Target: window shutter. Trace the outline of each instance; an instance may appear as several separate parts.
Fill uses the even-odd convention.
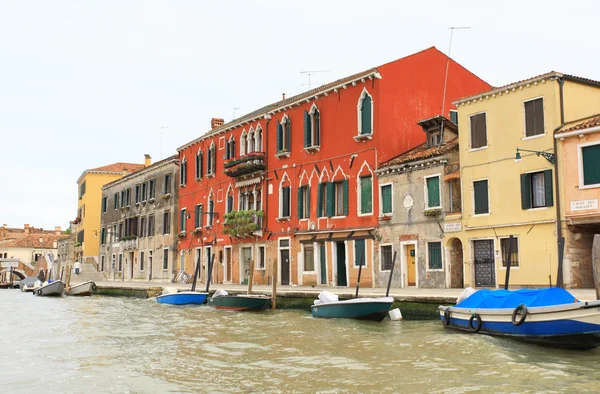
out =
[[[486,118],[486,114],[485,113],[477,115],[477,125],[479,141],[479,147],[482,147],[487,145],[487,139]]]
[[[479,140],[477,134],[477,115],[473,115],[470,119],[471,127],[471,148],[479,148],[478,144]]]
[[[320,111],[316,110],[313,116],[314,116],[315,134],[314,132],[315,138],[314,145],[316,146],[320,146]]]
[[[209,148],[207,155],[207,169],[206,173],[209,174],[211,174],[211,151]]]
[[[199,153],[199,177],[200,179],[203,175],[203,153],[201,150]]]
[[[586,185],[591,185],[600,184],[600,144],[596,145],[588,146],[582,148],[583,184]]]
[[[428,208],[435,207],[440,207],[440,200],[439,196],[440,192],[439,183],[439,177],[432,177],[427,179],[428,202]]]
[[[361,107],[361,134],[368,134],[372,133],[371,125],[371,121],[372,109],[371,111],[372,103],[371,98],[367,93],[363,99]]]
[[[283,132],[281,123],[277,122],[277,153],[279,153],[283,148]]]
[[[536,134],[535,125],[535,101],[529,101],[524,103],[525,117],[526,137],[532,136]]]
[[[382,213],[384,214],[391,213],[392,211],[392,189],[391,185],[386,185],[381,188],[382,196]]]
[[[285,129],[285,144],[284,148],[288,150],[289,151],[291,151],[291,143],[290,139],[291,135],[291,120],[288,118]]]
[[[228,141],[226,141],[226,147],[225,145],[226,151],[226,158],[227,160],[231,158],[230,155],[230,142]]]
[[[450,120],[457,125],[458,125],[458,112],[454,110],[451,110],[450,113]]]
[[[323,205],[323,192],[325,183],[322,183],[317,185],[318,190],[317,197],[317,218],[323,216],[323,209],[322,211]]]
[[[354,242],[355,246],[355,255],[354,257],[355,261],[355,266],[365,265],[364,262],[366,261],[365,248],[365,242],[364,238],[359,240],[355,240]]]
[[[361,184],[361,213],[366,214],[372,212],[372,177],[370,176],[360,178]]]
[[[306,218],[310,218],[310,186],[308,185],[304,187],[306,187],[306,212],[304,213],[304,217]]]
[[[344,180],[343,183],[343,209],[344,215],[348,215],[348,201],[349,195],[348,188],[349,190],[348,184],[348,180]]]
[[[544,99],[540,98],[534,101],[535,109],[535,133],[536,135],[543,134],[544,132],[544,117],[543,104],[543,100]]]
[[[328,182],[326,185],[326,216],[330,217],[335,215],[335,184],[332,182]]]
[[[482,214],[489,213],[488,198],[488,183],[487,179],[482,181],[478,181],[474,182],[475,209],[475,214]]]
[[[299,219],[303,219],[304,218],[303,211],[303,191],[304,187],[299,187],[297,191],[298,196],[297,197],[297,202],[298,212],[297,214]]]
[[[552,174],[552,170],[545,170],[544,173],[544,177],[545,199],[545,206],[548,207],[553,206],[553,187]]]
[[[304,110],[304,146],[309,148],[312,144],[311,143],[311,119],[309,114],[308,111]]]
[[[521,184],[521,201],[523,210],[532,208],[531,193],[531,182],[529,174],[520,174]]]

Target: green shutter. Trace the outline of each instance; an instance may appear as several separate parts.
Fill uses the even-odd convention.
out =
[[[366,258],[365,251],[365,241],[366,240],[362,239],[360,240],[356,240],[354,241],[355,247],[355,257],[354,255],[355,262],[355,266],[365,265]]]
[[[320,112],[316,109],[315,112],[313,116],[314,117],[315,131],[315,138],[314,145],[316,146],[320,146]]]
[[[291,140],[290,142],[291,134],[291,121],[288,117],[286,124],[285,131],[285,144],[284,148],[288,150],[288,152],[291,151]]]
[[[520,174],[521,188],[521,202],[523,210],[532,208],[531,187],[531,182],[529,174]]]
[[[488,198],[488,180],[478,181],[474,182],[475,212],[475,214],[482,214],[489,213]]]
[[[281,124],[281,123],[278,122],[277,125],[277,153],[279,153],[283,148],[283,128]]]
[[[298,196],[297,201],[298,213],[298,217],[299,219],[303,219],[304,218],[303,209],[303,193],[304,187],[299,187],[297,191]]]
[[[317,218],[322,217],[323,215],[323,208],[322,210],[323,204],[323,191],[326,184],[322,183],[317,185],[318,190],[317,201]]]
[[[326,216],[330,217],[335,216],[335,184],[332,182],[328,182],[326,185]]]
[[[304,146],[309,148],[312,144],[311,143],[311,120],[308,111],[304,110]]]
[[[439,177],[430,177],[432,178],[427,178],[426,182],[427,184],[428,200],[427,208],[437,207],[441,206],[440,205],[440,192]]]
[[[372,177],[370,176],[360,178],[361,186],[360,184],[361,190],[361,214],[367,214],[372,212]]]
[[[382,213],[385,214],[392,213],[392,186],[390,185],[386,185],[381,188],[382,198]]]
[[[308,184],[306,187],[305,185],[306,191],[306,209],[308,211],[304,213],[305,218],[310,218],[310,187]]]
[[[583,185],[593,185],[600,184],[600,144],[597,145],[589,146],[582,148],[582,156],[583,178]]]
[[[458,112],[455,110],[450,110],[450,120],[457,125],[458,125]]]
[[[371,121],[372,109],[371,111],[372,103],[371,98],[367,93],[363,99],[361,107],[361,134],[368,134],[372,133],[371,125]]]
[[[548,207],[553,206],[553,189],[552,170],[545,170],[544,172],[544,176],[545,198],[545,206]]]
[[[348,215],[348,207],[349,189],[348,180],[344,180],[343,183],[343,213],[344,215]]]

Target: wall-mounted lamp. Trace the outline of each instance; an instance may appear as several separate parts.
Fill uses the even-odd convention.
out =
[[[534,153],[538,156],[542,156],[543,157],[548,161],[553,164],[556,162],[556,154],[552,153],[541,151],[528,150],[517,148],[515,158],[515,162],[517,163],[521,161],[521,155],[520,153],[521,151]]]

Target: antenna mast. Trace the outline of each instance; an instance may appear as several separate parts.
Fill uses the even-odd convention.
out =
[[[307,70],[305,71],[300,71],[300,74],[309,76],[308,77],[308,83],[306,84],[301,84],[304,86],[308,86],[308,89],[310,89],[311,83],[311,75],[318,73],[329,72],[329,70]]]
[[[445,117],[445,104],[446,92],[448,75],[450,58],[451,46],[452,45],[453,31],[456,30],[469,29],[472,27],[449,27],[448,29],[451,31],[449,44],[449,48],[447,56],[447,61],[444,82],[443,93],[442,102],[441,115]]]

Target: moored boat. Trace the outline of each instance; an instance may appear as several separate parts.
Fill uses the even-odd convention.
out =
[[[339,301],[336,295],[323,291],[315,302],[311,307],[311,312],[313,317],[324,318],[346,318],[362,320],[368,320],[381,322],[388,314],[394,300],[393,297],[367,298],[356,298]]]
[[[66,294],[69,296],[90,296],[93,290],[96,290],[97,286],[96,285],[93,281],[89,281],[67,288]]]
[[[546,289],[496,290],[479,290],[455,306],[442,306],[438,308],[441,320],[445,328],[461,330],[476,333],[507,337],[526,342],[557,347],[575,349],[590,349],[600,346],[600,301],[581,302],[564,289],[558,288]]]
[[[230,295],[225,291],[221,290],[217,290],[213,296],[208,299],[208,304],[218,309],[240,311],[259,311],[271,308],[271,297],[263,295]]]
[[[60,281],[54,281],[45,283],[45,284],[33,292],[34,294],[40,296],[62,296],[64,289],[64,282]]]
[[[164,294],[156,297],[157,302],[161,304],[181,305],[192,304],[205,304],[208,295],[209,294],[205,292],[187,291],[172,293],[168,294]]]

